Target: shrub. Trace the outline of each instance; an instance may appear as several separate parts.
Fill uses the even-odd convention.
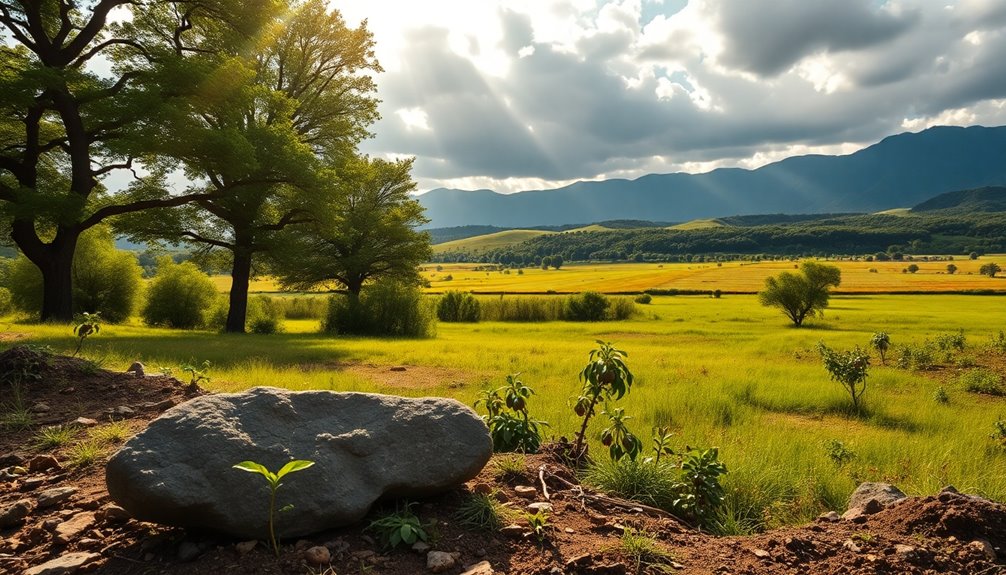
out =
[[[565,319],[572,321],[588,321],[595,322],[605,319],[606,312],[611,304],[607,297],[601,294],[594,292],[585,292],[580,294],[568,296],[565,302]]]
[[[606,458],[588,466],[583,477],[584,482],[606,492],[662,509],[669,509],[678,494],[677,467],[671,462],[657,463],[626,459],[615,460]]]
[[[881,358],[882,365],[886,365],[886,353],[890,346],[890,336],[885,332],[875,332],[872,336],[870,342],[871,347],[878,351]]]
[[[933,344],[927,341],[922,344],[915,344],[903,346],[898,360],[898,367],[905,369],[922,370],[930,370],[935,364],[935,353]]]
[[[952,333],[946,333],[936,336],[935,343],[938,349],[943,352],[949,357],[951,353],[964,351],[967,345],[966,338],[962,329],[960,331]]]
[[[147,301],[142,313],[145,324],[184,329],[191,329],[205,326],[210,318],[207,310],[212,310],[219,296],[211,279],[194,264],[190,262],[176,263],[169,257],[164,257],[158,260],[158,271],[149,285]]]
[[[538,296],[502,296],[490,298],[481,298],[479,302],[481,319],[485,321],[524,322],[534,322],[557,321],[563,319],[564,300],[558,297]]]
[[[106,228],[96,227],[81,235],[75,251],[72,266],[72,281],[74,314],[101,312],[104,320],[111,323],[122,323],[133,314],[137,306],[142,288],[142,270],[135,255],[129,252],[115,249],[113,236]],[[13,305],[19,310],[35,314],[42,308],[42,275],[38,268],[25,257],[21,256],[10,264],[7,275],[8,287]]]
[[[13,309],[13,301],[11,291],[4,287],[0,287],[0,315],[6,315]]]
[[[825,367],[830,374],[832,380],[840,383],[850,395],[855,411],[860,411],[861,396],[865,393],[869,362],[869,354],[858,347],[852,350],[842,351],[836,351],[827,347],[823,342],[819,342],[818,349]]]
[[[527,401],[535,392],[518,378],[520,374],[509,374],[506,379],[506,385],[493,390],[485,390],[474,405],[484,404],[488,414],[483,417],[489,429],[495,452],[511,452],[534,453],[539,449],[542,437],[540,427],[549,425],[545,422],[531,419],[528,412]]]
[[[437,303],[437,316],[440,321],[449,322],[478,322],[480,318],[480,307],[479,302],[475,297],[468,293],[451,290],[444,293]]]
[[[605,319],[609,319],[615,321],[619,321],[631,318],[638,313],[634,303],[629,297],[617,297],[611,299],[611,304],[606,315]]]
[[[984,369],[975,369],[966,372],[960,376],[960,385],[967,391],[975,393],[997,396],[1001,396],[1006,395],[1006,389],[1004,389],[1002,377],[998,374],[990,370]]]
[[[257,334],[273,334],[282,332],[283,328],[282,323],[283,311],[281,306],[275,303],[276,299],[265,296],[256,296],[249,299],[246,318],[246,323],[250,332]]]
[[[423,299],[422,294],[418,287],[393,280],[381,280],[364,287],[359,296],[348,294],[344,296],[333,296],[330,300],[329,312],[323,324],[323,330],[327,333],[425,338],[435,335],[435,325],[432,311]]]
[[[637,295],[634,299],[635,303],[646,305],[646,304],[650,304],[652,300],[652,296],[649,294],[644,293],[644,294]]]

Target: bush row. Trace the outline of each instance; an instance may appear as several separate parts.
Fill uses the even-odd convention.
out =
[[[477,298],[471,294],[448,290],[437,302],[436,311],[438,319],[445,322],[468,322],[489,321],[522,322],[571,321],[603,321],[628,319],[638,313],[633,299],[628,297],[610,297],[594,292],[588,292],[561,297],[551,296],[506,296]]]

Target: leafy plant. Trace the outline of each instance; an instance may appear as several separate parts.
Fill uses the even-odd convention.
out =
[[[498,530],[504,525],[508,510],[496,497],[497,490],[488,493],[471,493],[457,509],[455,516],[459,523],[466,526],[486,530]]]
[[[427,542],[429,538],[428,534],[420,520],[410,509],[415,503],[405,502],[403,506],[392,513],[385,515],[370,523],[364,530],[375,532],[386,548],[394,548],[403,543],[410,546],[419,541]]]
[[[678,496],[672,503],[672,508],[685,517],[693,519],[704,525],[708,525],[715,516],[723,501],[725,493],[718,477],[728,473],[726,465],[718,460],[718,449],[714,447],[702,450],[692,448],[682,455],[681,468],[682,473]]]
[[[825,443],[825,449],[828,456],[836,466],[841,467],[853,460],[856,456],[855,452],[846,447],[842,441],[832,439]]]
[[[939,386],[933,395],[934,400],[939,403],[944,404],[949,403],[949,396],[943,386]]]
[[[995,396],[1001,396],[1006,395],[1006,389],[1003,384],[1003,380],[1001,376],[995,372],[987,369],[974,369],[966,372],[960,376],[960,383],[963,388],[969,392]]]
[[[445,322],[478,322],[481,315],[479,302],[473,295],[454,290],[451,290],[444,293],[438,302],[436,311],[438,319]]]
[[[935,363],[935,355],[934,346],[931,342],[927,341],[922,344],[910,345],[903,346],[901,349],[901,354],[898,359],[898,367],[905,369],[924,370],[928,370],[932,368]]]
[[[487,415],[483,417],[489,428],[495,452],[516,452],[533,453],[539,449],[541,442],[541,427],[549,425],[545,422],[531,419],[528,413],[527,401],[535,392],[520,380],[520,373],[508,375],[504,386],[491,390],[484,390],[480,398],[476,401],[475,406],[482,404],[486,407]]]
[[[549,521],[550,517],[548,512],[544,509],[539,509],[534,513],[525,512],[525,518],[532,534],[541,545],[547,537],[548,533],[552,526]]]
[[[268,470],[264,465],[251,461],[244,461],[233,466],[236,469],[261,475],[267,481],[270,490],[269,501],[269,511],[268,528],[271,542],[275,555],[279,557],[279,548],[274,528],[276,491],[282,486],[281,480],[288,474],[309,468],[316,463],[308,460],[294,460],[287,463],[275,473]],[[280,511],[289,510],[291,506],[286,506]]]
[[[181,370],[190,374],[189,389],[193,391],[197,389],[199,383],[203,381],[208,382],[212,379],[208,376],[208,372],[212,365],[209,360],[205,360],[198,366],[190,364],[184,364],[180,366]]]
[[[636,460],[623,459],[621,460],[602,460],[587,466],[583,476],[583,482],[606,492],[615,494],[621,497],[664,509],[670,509],[671,503],[675,500],[680,487],[677,476],[677,466],[664,460],[659,463]]]
[[[1000,417],[993,424],[993,431],[989,437],[1001,448],[1006,450],[1006,422]]]
[[[601,413],[609,417],[609,427],[601,432],[601,444],[608,448],[611,459],[619,460],[626,456],[631,460],[635,460],[643,448],[642,441],[629,430],[626,423],[631,417],[625,415],[624,408],[614,408],[610,412],[606,410]]]
[[[654,430],[652,437],[652,446],[654,454],[652,461],[659,464],[661,457],[665,455],[674,455],[674,451],[671,446],[671,440],[674,435],[667,427],[659,427]]]
[[[92,335],[96,335],[100,330],[100,312],[88,313],[90,312],[83,312],[79,323],[73,328],[73,332],[78,339],[76,348],[71,356],[76,357],[80,351],[86,338]]]
[[[886,365],[886,353],[890,346],[890,336],[885,332],[877,332],[872,335],[870,342],[870,346],[874,348],[880,355],[882,365]]]
[[[869,354],[858,347],[852,350],[842,351],[835,351],[826,346],[823,342],[819,342],[818,349],[826,368],[830,374],[832,380],[840,383],[850,395],[855,410],[859,413],[861,398],[866,389],[866,379],[868,375],[869,359]]]
[[[575,400],[574,411],[578,417],[583,417],[581,428],[577,434],[574,448],[574,457],[579,457],[585,453],[585,437],[590,418],[594,415],[597,404],[603,400],[620,399],[629,391],[633,382],[633,377],[624,360],[627,356],[626,352],[616,349],[611,343],[597,340],[598,347],[590,352],[589,361],[578,376],[583,385],[580,396]]]

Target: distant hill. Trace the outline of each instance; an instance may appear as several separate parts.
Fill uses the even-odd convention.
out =
[[[956,213],[1006,212],[1006,187],[996,186],[951,192],[945,193],[921,203],[911,209],[911,213],[924,213],[938,211]]]
[[[553,234],[558,232],[535,230],[508,230],[499,232],[471,237],[433,245],[434,254],[439,254],[445,252],[464,252],[472,254],[476,254],[503,248],[520,243],[539,236]]]
[[[440,188],[419,196],[433,227],[487,225],[505,228],[524,228],[621,219],[678,222],[715,218],[730,214],[744,215],[772,213],[873,212],[918,204],[937,194],[957,190],[1006,185],[1006,127],[978,127],[934,127],[921,132],[896,135],[848,156],[796,156],[754,170],[720,169],[703,174],[651,174],[635,180],[582,181],[559,189],[530,191],[504,195],[489,190],[467,191]]]

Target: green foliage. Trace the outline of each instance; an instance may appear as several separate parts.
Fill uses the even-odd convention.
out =
[[[623,458],[619,460],[608,459],[597,461],[588,466],[584,472],[583,481],[606,492],[662,509],[669,509],[677,496],[679,484],[676,465],[666,460],[657,463]]]
[[[993,431],[989,436],[999,448],[1006,450],[1006,422],[1000,416],[993,424]]]
[[[652,436],[652,448],[654,455],[648,459],[656,463],[660,462],[661,457],[666,456],[670,456],[675,454],[671,444],[671,440],[674,435],[667,427],[658,427],[654,432]]]
[[[822,314],[829,302],[831,287],[836,287],[840,284],[841,272],[838,267],[805,261],[801,266],[801,275],[783,271],[779,276],[766,278],[765,287],[759,294],[761,305],[780,308],[789,319],[799,328],[807,317]]]
[[[13,308],[13,297],[10,290],[5,287],[0,287],[0,316],[10,313]]]
[[[918,265],[913,263],[913,264],[908,265],[906,268],[907,272],[913,274],[919,271],[919,267]]]
[[[520,453],[509,453],[496,458],[493,462],[496,469],[495,474],[496,478],[503,481],[515,480],[521,478],[525,472],[526,460],[525,456]]]
[[[634,302],[640,304],[646,305],[652,303],[652,295],[644,293],[634,297]]]
[[[1001,271],[1001,267],[995,262],[990,262],[980,266],[979,273],[987,276],[993,278]]]
[[[868,375],[869,359],[869,354],[857,346],[854,350],[840,351],[833,350],[820,341],[818,349],[825,367],[828,371],[832,380],[841,384],[849,394],[852,400],[854,408],[858,413],[861,409],[861,399],[866,389],[866,380]]]
[[[100,312],[88,313],[90,312],[84,312],[79,322],[74,326],[73,331],[74,335],[78,338],[77,345],[72,355],[75,357],[80,351],[86,338],[96,334],[100,331]]]
[[[411,510],[415,503],[406,502],[394,512],[382,516],[370,523],[364,530],[375,532],[385,548],[394,548],[401,544],[410,546],[419,541],[426,542],[430,537],[420,520]]]
[[[944,353],[945,357],[949,359],[955,352],[959,353],[965,350],[967,346],[966,338],[963,329],[957,332],[938,334],[934,341],[937,348]]]
[[[580,396],[575,399],[574,411],[583,421],[576,438],[573,456],[579,458],[586,450],[584,442],[589,421],[595,413],[595,409],[599,402],[620,399],[630,390],[634,378],[624,359],[627,353],[614,347],[611,343],[597,340],[598,347],[590,351],[588,363],[578,375],[583,387]]]
[[[70,467],[77,468],[88,467],[98,462],[106,454],[105,446],[100,442],[92,438],[88,438],[79,441],[70,446],[65,453]]]
[[[97,227],[81,235],[72,262],[72,290],[75,314],[102,312],[105,320],[111,323],[125,322],[135,311],[142,293],[142,271],[134,254],[130,252],[116,249],[111,233],[103,227]],[[38,268],[23,255],[10,264],[7,279],[13,305],[21,311],[35,315],[42,307],[43,282],[42,275]]]
[[[543,544],[548,535],[548,532],[552,529],[552,525],[549,521],[550,517],[549,513],[544,509],[539,509],[534,513],[525,512],[525,518],[531,533],[535,537],[539,544]]]
[[[281,480],[288,474],[310,468],[315,462],[307,460],[291,460],[274,473],[264,466],[253,461],[244,461],[234,465],[233,468],[262,476],[269,485],[269,511],[268,528],[270,539],[275,555],[279,557],[279,547],[275,532],[274,526],[276,493],[282,484]]]
[[[980,368],[967,371],[960,376],[959,383],[966,391],[976,393],[994,396],[1002,396],[1006,395],[1006,388],[1003,383],[1003,378],[1000,374],[988,369]]]
[[[59,448],[69,444],[75,437],[77,433],[77,427],[66,425],[57,425],[55,426],[47,426],[38,430],[35,437],[35,448],[41,450],[47,450]]]
[[[709,525],[722,504],[725,495],[719,477],[727,473],[726,465],[718,460],[718,449],[714,447],[704,450],[690,449],[682,455],[680,481],[677,498],[672,502],[672,508],[684,517],[692,519],[703,525]]]
[[[943,404],[948,404],[950,400],[949,396],[943,386],[939,386],[933,395],[933,399],[938,403]]]
[[[672,562],[672,556],[655,540],[644,532],[629,527],[625,527],[619,542],[618,550],[635,563],[635,573],[641,573],[644,567],[654,567],[663,572],[673,572],[668,565]]]
[[[951,263],[946,265],[946,273],[951,275],[955,274],[958,269],[958,268],[955,264]]]
[[[845,446],[843,442],[839,440],[832,439],[825,442],[825,450],[829,459],[838,467],[842,467],[856,458],[855,452]]]
[[[635,460],[642,450],[643,446],[642,441],[629,430],[627,422],[631,417],[625,415],[624,408],[614,408],[610,412],[606,410],[601,413],[609,417],[609,426],[601,432],[601,444],[608,448],[611,459],[618,460],[626,456],[631,460]]]
[[[568,296],[565,302],[565,319],[569,321],[588,321],[593,322],[605,320],[606,313],[611,304],[607,297],[601,294],[594,292],[584,292],[584,293]]]
[[[190,262],[176,263],[169,257],[163,257],[158,262],[158,271],[149,284],[146,304],[142,312],[144,322],[149,325],[185,329],[191,329],[206,326],[210,318],[208,313],[219,296],[211,279],[194,264]]]
[[[432,311],[424,300],[418,287],[393,280],[382,280],[365,286],[359,296],[352,294],[331,296],[328,314],[323,324],[323,330],[328,333],[351,335],[365,335],[422,338],[433,337],[435,333],[435,324]]]
[[[473,493],[467,496],[456,512],[455,517],[460,524],[472,528],[491,531],[501,529],[507,520],[510,510],[496,498],[497,490],[489,493]]]
[[[931,342],[927,341],[922,344],[910,344],[901,347],[897,363],[898,367],[904,369],[910,369],[922,371],[931,369],[936,364],[935,351],[934,345]]]
[[[509,374],[506,379],[506,385],[495,389],[485,389],[475,404],[476,408],[481,404],[485,406],[487,413],[483,418],[489,428],[495,452],[511,452],[534,453],[539,449],[541,442],[541,427],[549,425],[545,422],[531,419],[528,413],[527,401],[535,392],[519,379],[520,374]]]
[[[468,293],[452,290],[444,293],[439,300],[437,304],[437,316],[440,321],[449,322],[467,322],[471,323],[478,322],[480,318],[480,307],[479,302],[475,297]]]
[[[870,346],[878,352],[881,358],[882,365],[886,365],[886,353],[890,347],[890,336],[885,332],[875,332],[872,336],[870,342]]]
[[[209,370],[212,366],[212,363],[208,360],[204,360],[201,364],[197,365],[189,363],[183,364],[179,368],[190,375],[189,389],[195,390],[200,382],[209,382],[211,379],[208,374]]]
[[[107,423],[93,428],[88,431],[88,436],[98,442],[104,444],[118,444],[123,442],[133,435],[128,425],[121,421],[111,421]]]

